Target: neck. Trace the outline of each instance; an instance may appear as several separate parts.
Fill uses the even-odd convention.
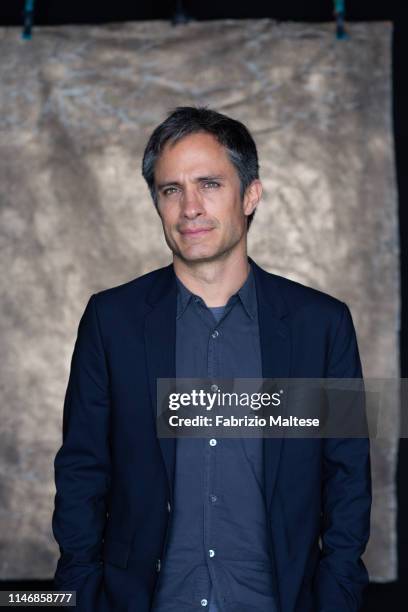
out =
[[[223,306],[227,303],[229,298],[240,289],[247,279],[250,270],[250,266],[246,250],[241,253],[237,252],[229,254],[229,256],[222,258],[218,258],[212,261],[196,262],[187,262],[176,256],[173,257],[173,265],[175,273],[182,283],[193,293],[200,296],[208,307]]]

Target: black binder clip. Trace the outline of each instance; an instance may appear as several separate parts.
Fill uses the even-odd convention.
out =
[[[336,39],[343,40],[348,38],[348,35],[345,29],[344,23],[345,19],[345,0],[334,0],[334,15],[336,19]]]
[[[34,0],[25,0],[25,4],[23,14],[23,26],[22,37],[24,40],[28,40],[32,38],[32,29],[34,13]]]
[[[188,14],[184,8],[183,4],[183,0],[176,0],[174,13],[172,17],[172,26],[182,25],[187,24],[194,19]]]

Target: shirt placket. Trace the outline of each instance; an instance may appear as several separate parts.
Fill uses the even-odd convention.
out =
[[[207,562],[212,583],[213,590],[217,593],[221,593],[220,586],[217,580],[217,574],[216,570],[217,560],[217,545],[213,523],[215,505],[218,499],[215,489],[216,480],[215,478],[217,463],[221,458],[221,449],[220,440],[212,438],[207,441],[205,448],[204,467],[205,465],[205,492],[204,515],[204,543],[207,554]],[[207,377],[212,380],[211,391],[216,392],[218,388],[214,381],[219,375],[220,371],[219,365],[221,334],[219,328],[220,320],[210,332],[208,342],[207,367]]]
[[[214,513],[219,502],[219,496],[216,487],[216,475],[218,462],[222,462],[222,445],[223,439],[211,438],[206,440],[204,447],[204,494],[205,498],[204,507],[204,550],[213,590],[219,595],[219,599],[217,609],[224,610],[223,604],[227,603],[227,585],[220,584],[219,575],[217,571],[217,551],[216,530],[214,526]],[[221,323],[225,318],[235,302],[233,298],[228,304],[220,320],[216,323],[212,314],[200,298],[196,298],[195,302],[200,315],[205,321],[209,329],[207,356],[207,378],[212,381],[209,391],[216,392],[219,386],[214,381],[220,377],[221,371],[221,365],[220,360],[222,337]],[[201,606],[207,608],[210,602],[210,593],[201,598]]]

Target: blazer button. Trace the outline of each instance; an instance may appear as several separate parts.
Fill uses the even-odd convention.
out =
[[[156,566],[156,571],[159,572],[160,572],[161,566],[161,559],[157,559]]]

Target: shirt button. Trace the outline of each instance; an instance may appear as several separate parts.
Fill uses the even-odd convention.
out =
[[[202,604],[200,605],[204,607],[207,606],[208,602],[208,600],[204,598],[203,598],[200,603]]]
[[[218,390],[218,386],[216,384],[212,384],[210,388],[211,388],[211,391],[216,392]]]
[[[216,330],[211,334],[212,338],[216,338],[220,335],[219,334],[218,330]]]
[[[215,551],[212,549],[211,549],[207,552],[209,552],[209,555],[211,558],[215,556]]]
[[[215,495],[210,495],[211,502],[216,502],[217,500],[217,496]]]
[[[168,512],[170,512],[171,508],[170,502],[168,500],[167,504],[167,508]]]
[[[217,444],[217,440],[215,439],[210,439],[209,443],[211,447],[212,446],[215,446]]]

